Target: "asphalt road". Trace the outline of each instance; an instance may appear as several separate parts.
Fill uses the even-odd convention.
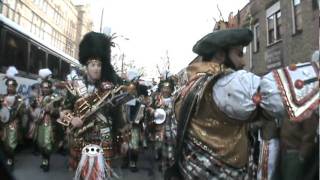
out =
[[[13,174],[16,180],[71,180],[73,177],[73,173],[68,171],[67,164],[68,157],[57,154],[53,154],[51,158],[50,165],[50,172],[43,172],[41,168],[39,167],[41,162],[41,157],[33,155],[30,149],[21,151],[17,154],[16,158],[15,167],[13,171]],[[139,171],[134,173],[127,169],[121,169],[121,159],[117,160],[113,163],[113,168],[117,174],[121,179],[140,180],[158,180],[163,179],[161,173],[158,169],[158,163],[153,158],[152,152],[150,150],[146,150],[141,153],[138,163]]]

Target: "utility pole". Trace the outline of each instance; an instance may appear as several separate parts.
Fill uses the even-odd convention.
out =
[[[4,0],[0,0],[0,15],[2,13],[3,1]]]
[[[104,7],[102,10],[101,16],[100,29],[100,34],[102,31],[103,19],[104,11]]]
[[[122,53],[121,58],[121,74],[123,77],[124,73],[124,55],[125,57],[124,53]]]

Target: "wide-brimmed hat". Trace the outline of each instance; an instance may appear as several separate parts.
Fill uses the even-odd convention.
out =
[[[251,30],[244,28],[240,29],[234,29],[218,30],[208,34],[202,38],[195,44],[192,51],[201,56],[209,56],[214,55],[217,51],[230,49],[230,47],[239,46],[239,45],[244,46],[248,45],[252,40],[253,39],[253,35]]]

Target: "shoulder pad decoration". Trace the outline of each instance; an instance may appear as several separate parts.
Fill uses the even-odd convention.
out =
[[[301,121],[311,116],[312,112],[318,106],[319,102],[319,70],[317,66],[313,63],[304,63],[300,64],[294,64],[284,68],[279,69],[272,71],[277,85],[282,97],[284,104],[289,116],[292,121]]]

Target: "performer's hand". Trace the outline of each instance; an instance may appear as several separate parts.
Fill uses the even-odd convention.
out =
[[[129,144],[127,142],[123,142],[121,145],[120,152],[121,155],[126,155],[128,151],[129,147]]]
[[[64,119],[67,114],[71,112],[70,110],[63,110],[61,111],[60,112],[60,119]]]
[[[4,98],[1,102],[1,106],[4,107],[8,107],[8,104],[6,100]]]
[[[83,124],[82,120],[78,117],[73,117],[71,121],[71,123],[73,127],[77,127],[78,128],[83,126]]]
[[[47,104],[44,108],[44,111],[47,112],[51,112],[51,111],[53,107],[54,106],[48,105]]]
[[[153,108],[149,107],[148,106],[147,111],[151,114],[149,115],[153,115],[155,110]]]

